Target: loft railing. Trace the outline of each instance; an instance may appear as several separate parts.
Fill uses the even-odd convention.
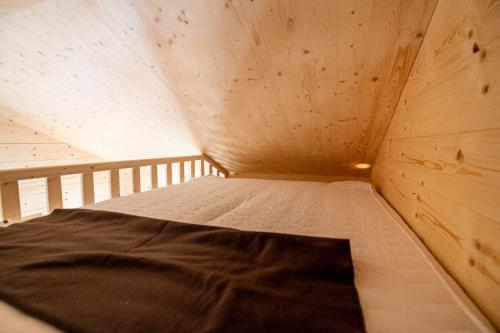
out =
[[[19,181],[29,179],[46,178],[47,205],[49,214],[55,209],[63,207],[61,176],[77,174],[82,174],[81,180],[82,202],[83,206],[95,203],[94,182],[94,172],[103,171],[110,171],[109,180],[110,198],[120,197],[120,184],[119,169],[132,169],[132,183],[133,193],[141,192],[141,176],[140,167],[151,166],[151,189],[158,188],[158,165],[165,165],[166,181],[167,186],[172,184],[172,167],[173,163],[179,163],[180,182],[182,183],[186,181],[185,162],[191,162],[191,177],[195,178],[195,161],[201,161],[201,176],[205,175],[205,162],[208,162],[208,174],[228,177],[228,172],[206,155],[197,155],[193,156],[172,157],[149,159],[92,163],[57,166],[0,170],[0,196],[1,210],[4,223],[18,222],[22,220],[20,200]]]

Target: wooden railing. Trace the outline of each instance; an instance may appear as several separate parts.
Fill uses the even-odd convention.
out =
[[[150,159],[106,162],[71,165],[44,167],[0,170],[0,194],[1,212],[5,223],[22,221],[18,180],[41,178],[46,178],[47,190],[47,205],[49,214],[54,209],[63,207],[61,176],[66,175],[81,174],[82,204],[86,205],[94,203],[94,172],[103,171],[110,171],[109,179],[110,193],[111,198],[120,197],[120,184],[119,169],[132,169],[132,175],[133,193],[141,192],[141,178],[140,167],[151,166],[151,188],[158,188],[158,165],[165,165],[166,181],[167,186],[172,184],[172,167],[173,163],[179,163],[180,183],[185,181],[185,162],[190,162],[191,167],[190,171],[191,177],[195,178],[195,161],[201,161],[201,176],[205,175],[205,160],[208,164],[208,174],[212,174],[228,176],[228,172],[206,155],[197,155],[193,156],[171,157]]]

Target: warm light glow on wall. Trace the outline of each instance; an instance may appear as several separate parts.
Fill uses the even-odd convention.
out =
[[[371,167],[371,165],[367,163],[356,163],[355,165],[354,163],[354,168],[359,169],[367,169]]]

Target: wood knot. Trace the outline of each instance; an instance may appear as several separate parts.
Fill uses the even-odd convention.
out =
[[[461,163],[462,163],[464,159],[464,155],[462,151],[460,150],[462,149],[458,149],[457,153],[456,154],[456,160]]]
[[[378,81],[378,77],[376,76],[372,78],[373,83],[374,82]]]
[[[489,90],[489,85],[487,84],[485,84],[482,89],[482,92],[483,94],[487,94]]]
[[[479,240],[475,239],[473,241],[474,246],[477,250],[481,250],[481,244]]]
[[[476,53],[480,51],[480,49],[477,43],[475,42],[473,45],[473,53]]]
[[[469,258],[469,260],[468,261],[470,266],[475,266],[475,262],[474,258]]]

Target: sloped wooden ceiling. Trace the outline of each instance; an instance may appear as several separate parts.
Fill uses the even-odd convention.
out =
[[[356,162],[373,163],[435,7],[436,0],[282,1],[265,0],[107,1],[47,1],[0,16],[0,106],[6,109],[9,117],[104,158],[135,158],[194,153],[199,150],[208,154],[230,171],[250,172],[343,175],[361,175],[351,167]]]

